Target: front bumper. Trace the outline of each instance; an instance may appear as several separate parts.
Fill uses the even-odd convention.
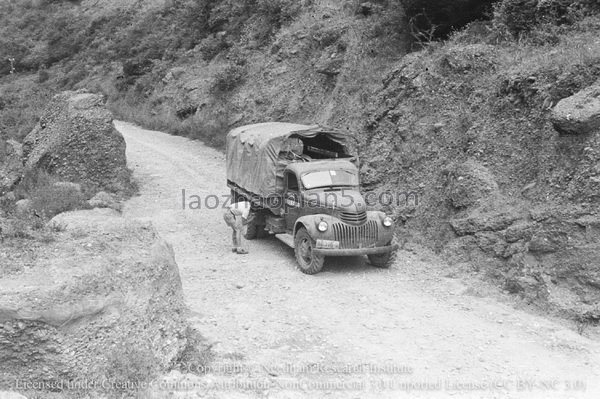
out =
[[[312,252],[317,255],[330,256],[351,256],[366,255],[381,254],[390,252],[394,251],[398,249],[397,243],[392,245],[384,246],[380,247],[366,248],[335,249],[313,248]]]

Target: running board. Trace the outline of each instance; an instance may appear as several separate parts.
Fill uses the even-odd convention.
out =
[[[294,248],[294,239],[292,235],[290,234],[284,233],[282,234],[276,234],[275,237],[287,245],[292,248]]]

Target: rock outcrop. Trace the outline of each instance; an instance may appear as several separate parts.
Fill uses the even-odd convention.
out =
[[[457,261],[468,261],[480,265],[487,265],[490,269],[489,274],[502,281],[505,289],[532,301],[542,300],[548,304],[575,319],[588,315],[593,318],[600,317],[600,311],[596,306],[600,300],[600,271],[597,266],[600,262],[600,216],[594,207],[570,206],[535,206],[528,211],[509,209],[502,211],[486,212],[475,208],[468,216],[451,220],[450,224],[458,237],[445,250],[447,257]]]
[[[15,202],[15,213],[18,217],[22,218],[26,218],[32,215],[33,209],[32,201],[29,199],[22,199]]]
[[[6,258],[0,257],[0,381],[0,386],[6,386],[16,380],[62,382],[78,380],[123,382],[141,380],[162,372],[178,357],[186,344],[186,312],[178,269],[172,248],[158,236],[151,225],[123,219],[111,209],[96,209],[61,214],[49,222],[61,227],[55,240],[36,249],[36,256],[27,261],[27,267],[5,267]],[[107,391],[108,397],[117,397],[109,384],[94,388]]]
[[[596,131],[600,131],[600,82],[599,82],[569,97],[562,99],[554,108],[551,115],[551,120],[555,128],[559,133],[570,134],[588,134]]]
[[[447,170],[448,176],[447,194],[452,204],[455,208],[461,208],[475,205],[494,194],[498,194],[498,186],[493,176],[486,167],[474,161],[470,160],[463,163],[453,165]]]
[[[102,95],[80,92],[61,92],[53,98],[43,114],[39,124],[24,140],[23,149],[26,167],[42,169],[64,180],[86,184],[113,192],[124,190],[129,186],[129,174],[126,166],[125,141],[112,124],[112,114],[105,108]]]
[[[20,179],[23,173],[23,152],[21,144],[18,143],[12,140],[5,141],[0,138],[0,196],[9,191]]]

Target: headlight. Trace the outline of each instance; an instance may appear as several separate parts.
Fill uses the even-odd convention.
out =
[[[382,222],[385,227],[389,227],[392,226],[393,222],[392,218],[391,218],[388,216],[386,216],[383,220],[383,222]]]
[[[320,221],[317,227],[320,232],[324,232],[327,231],[328,227],[328,226],[327,222],[323,221]]]

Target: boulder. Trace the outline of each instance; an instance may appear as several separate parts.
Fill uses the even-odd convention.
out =
[[[497,231],[504,230],[522,217],[518,212],[510,210],[508,211],[500,211],[488,213],[476,211],[471,214],[467,217],[450,220],[450,225],[459,236],[485,231]]]
[[[113,209],[119,211],[121,210],[121,205],[114,196],[108,193],[101,191],[88,201],[88,204],[93,208],[108,208]]]
[[[550,232],[540,232],[533,235],[529,243],[528,248],[530,252],[545,253],[555,252],[560,249],[565,247],[568,240],[566,233],[558,231],[552,231]]]
[[[27,217],[31,215],[33,210],[32,201],[29,199],[21,199],[15,203],[15,212],[17,216],[23,218],[23,217]]]
[[[493,176],[487,168],[471,159],[463,163],[453,165],[447,171],[448,175],[447,194],[452,204],[456,208],[461,208],[475,205],[494,194],[498,193],[498,186]]]
[[[88,225],[101,225],[104,220],[115,220],[121,215],[113,209],[105,208],[94,208],[96,209],[81,211],[71,211],[62,213],[55,216],[48,222],[48,225],[52,227],[60,227],[61,229],[67,229],[71,231],[80,231],[85,232]]]
[[[568,134],[588,134],[596,131],[600,131],[600,82],[597,83],[580,91],[572,96],[562,99],[553,109],[551,115],[551,121],[554,127],[559,133]]]
[[[504,232],[504,237],[506,241],[510,243],[514,243],[521,240],[528,240],[532,237],[535,227],[534,223],[525,222],[521,222],[513,225],[507,228]]]
[[[24,171],[23,162],[23,152],[21,144],[12,140],[5,141],[0,138],[0,196],[12,189],[20,179]]]
[[[496,232],[483,231],[475,234],[477,240],[477,244],[482,251],[492,254],[497,257],[503,257],[507,249],[507,243],[503,240],[501,235]]]
[[[26,167],[42,169],[65,180],[83,183],[110,191],[123,191],[129,186],[129,175],[126,165],[125,142],[120,133],[116,131],[112,123],[112,114],[104,107],[102,95],[79,91],[77,92],[63,92],[52,98],[41,119],[40,124],[24,139],[23,150]]]
[[[316,72],[320,73],[329,77],[334,77],[338,75],[341,71],[343,67],[344,63],[344,54],[333,53],[328,56],[326,51],[325,53],[319,60],[315,66]]]
[[[79,380],[98,381],[113,380],[119,384],[145,380],[166,371],[181,354],[187,343],[187,323],[180,276],[171,246],[161,239],[149,223],[126,220],[111,210],[88,210],[61,214],[53,221],[64,226],[50,241],[39,244],[33,257],[24,246],[10,260],[22,264],[10,268],[3,264],[8,259],[0,257],[0,339],[0,386],[6,386],[16,380],[41,381],[52,383]],[[104,392],[109,397],[123,397],[115,392]]]

